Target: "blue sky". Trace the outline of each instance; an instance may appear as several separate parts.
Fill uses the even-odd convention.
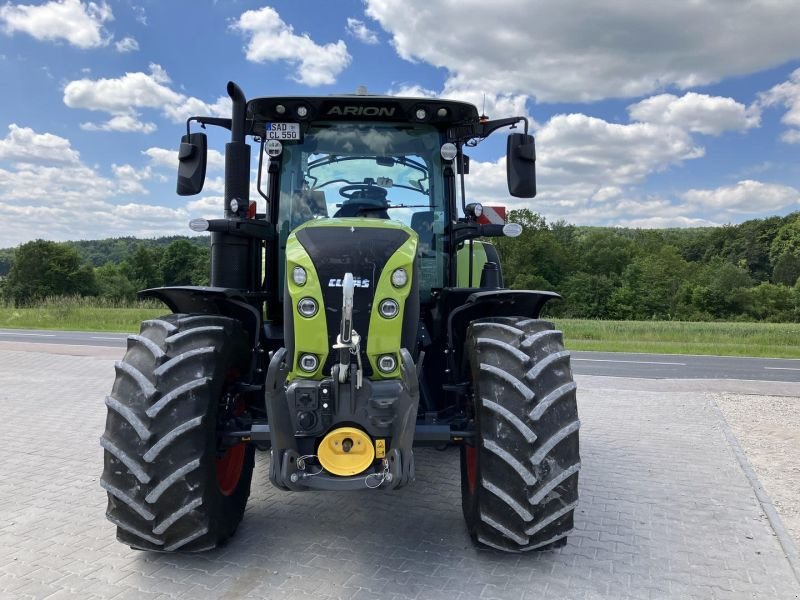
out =
[[[371,92],[447,96],[483,104],[491,118],[525,113],[536,122],[540,195],[531,201],[510,200],[504,185],[504,135],[474,148],[467,192],[473,201],[534,209],[549,219],[584,224],[659,227],[725,224],[800,210],[800,64],[800,4],[795,0],[705,0],[647,3],[636,0],[493,0],[299,0],[267,3],[241,0],[96,0],[29,1],[0,3],[0,213],[3,217],[0,248],[40,237],[54,240],[183,234],[189,219],[221,212],[222,155],[211,153],[206,191],[189,199],[175,196],[175,152],[187,114],[226,114],[225,83],[232,78],[249,97],[287,94],[326,95],[366,85]],[[226,135],[211,131],[210,146],[222,151]]]

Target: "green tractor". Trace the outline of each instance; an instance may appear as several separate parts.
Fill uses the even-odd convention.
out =
[[[197,551],[212,549],[233,535],[243,517],[258,448],[270,450],[269,478],[281,490],[362,490],[369,494],[398,488],[414,481],[414,446],[459,445],[463,512],[469,533],[478,545],[514,552],[563,546],[572,527],[578,492],[579,450],[575,383],[560,332],[538,314],[555,293],[504,289],[497,250],[484,238],[520,235],[519,224],[481,224],[481,205],[465,202],[466,149],[501,128],[525,126],[507,137],[507,176],[510,195],[531,199],[536,193],[534,140],[523,117],[489,120],[465,102],[356,94],[326,97],[267,97],[248,100],[232,81],[227,90],[232,102],[232,118],[190,117],[179,150],[178,195],[199,194],[206,173],[207,137],[191,125],[223,127],[232,133],[225,151],[224,218],[193,220],[189,227],[211,234],[211,286],[150,288],[140,295],[162,300],[173,313],[142,323],[140,334],[130,336],[107,405],[102,486],[108,493],[108,519],[117,526],[117,539],[138,550]],[[250,198],[251,156],[248,135],[258,147],[256,192],[267,202],[263,213]]]

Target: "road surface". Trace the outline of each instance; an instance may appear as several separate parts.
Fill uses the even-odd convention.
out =
[[[760,381],[800,382],[800,359],[782,359],[712,356],[572,351],[572,364],[574,373],[580,375],[659,379],[730,379]],[[106,333],[0,329],[0,342],[16,342],[125,348],[127,334]]]

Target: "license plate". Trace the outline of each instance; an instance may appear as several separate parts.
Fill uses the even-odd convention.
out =
[[[265,127],[266,139],[285,140],[300,140],[300,123],[280,123],[268,122]]]

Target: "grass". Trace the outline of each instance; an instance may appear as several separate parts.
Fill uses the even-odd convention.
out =
[[[46,329],[76,331],[113,332],[129,333],[139,331],[139,322],[171,312],[160,302],[150,300],[137,303],[117,303],[95,298],[77,298],[48,298],[34,306],[21,308],[0,304],[0,328],[39,329]]]
[[[571,350],[583,350],[680,354],[694,354],[788,358],[800,358],[800,323],[692,322],[670,321],[609,321],[566,319],[556,319],[556,325],[564,332],[565,344]]]
[[[687,322],[667,321],[609,321],[566,319],[555,319],[557,326],[563,330],[567,349],[582,350],[684,354],[704,354],[788,358],[800,358],[800,323]],[[160,303],[152,300],[133,304],[119,304],[95,298],[50,298],[35,306],[23,308],[0,304],[0,328],[43,329],[106,332],[138,332],[139,322],[170,312]]]

